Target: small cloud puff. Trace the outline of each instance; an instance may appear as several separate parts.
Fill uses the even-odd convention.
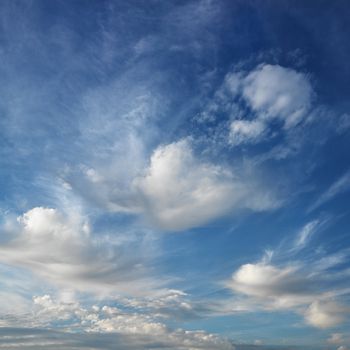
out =
[[[254,70],[247,74],[240,73],[229,73],[225,80],[225,86],[233,98],[238,96],[252,112],[249,119],[235,119],[230,123],[229,142],[233,145],[261,142],[265,137],[269,135],[270,124],[277,121],[281,124],[284,130],[288,130],[296,126],[305,119],[312,105],[314,93],[309,80],[307,76],[292,69],[276,65],[263,64],[259,66]]]

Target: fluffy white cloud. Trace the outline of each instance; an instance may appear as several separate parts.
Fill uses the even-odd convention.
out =
[[[157,225],[164,229],[171,230],[180,230],[201,225],[213,219],[221,216],[231,211],[242,209],[248,209],[259,211],[275,208],[279,203],[270,192],[264,189],[253,179],[237,177],[228,169],[198,160],[193,153],[189,142],[185,140],[157,148],[152,155],[150,165],[146,172],[145,176],[135,179],[135,185],[139,190],[143,198],[146,212]]]
[[[146,290],[146,284],[153,285],[151,279],[146,277],[146,273],[144,256],[145,252],[141,251],[142,239],[138,242],[118,242],[117,239],[112,240],[108,237],[92,235],[88,222],[78,214],[65,215],[57,210],[50,208],[37,207],[28,211],[17,219],[17,225],[13,224],[0,246],[0,262],[28,269],[56,284],[87,291],[115,289],[119,291],[137,292]],[[135,254],[124,253],[126,248],[133,250]]]
[[[262,65],[245,77],[243,81],[243,96],[250,105],[258,114],[259,118],[266,119],[277,118],[282,120],[286,129],[294,126],[303,118],[310,107],[313,93],[309,80],[305,75],[294,70],[276,65]]]
[[[278,121],[285,131],[295,127],[307,117],[307,114],[311,109],[314,94],[309,80],[307,76],[292,69],[276,65],[263,64],[259,66],[254,70],[247,74],[242,72],[238,73],[230,73],[226,76],[224,86],[218,94],[221,98],[216,109],[222,108],[225,110],[233,103],[228,100],[233,100],[238,97],[242,99],[252,112],[247,120],[247,112],[243,112],[237,103],[232,104],[237,107],[235,111],[231,106],[228,111],[232,116],[233,120],[230,125],[229,134],[229,143],[233,145],[252,143],[256,143],[266,138],[270,133],[270,125]]]
[[[310,269],[307,273],[302,266],[297,267],[295,266],[279,267],[265,261],[254,264],[247,264],[243,265],[233,274],[232,279],[227,282],[227,285],[236,293],[244,295],[247,299],[242,304],[246,303],[246,307],[270,310],[291,310],[295,312],[303,314],[307,323],[315,327],[322,328],[327,328],[335,326],[344,321],[345,315],[349,313],[349,308],[336,302],[331,299],[332,291],[321,287],[322,283],[322,278],[319,273],[325,273]]]
[[[176,142],[159,146],[152,152],[148,162],[131,172],[128,179],[120,180],[120,166],[107,168],[102,166],[98,169],[81,165],[79,171],[73,176],[68,174],[65,182],[70,183],[73,192],[78,188],[88,200],[113,212],[131,213],[143,217],[152,225],[160,229],[178,231],[200,226],[206,223],[229,213],[235,213],[240,210],[264,211],[274,209],[282,204],[276,192],[260,181],[251,169],[246,169],[240,164],[234,172],[229,166],[216,165],[209,161],[204,161],[194,154],[190,141],[186,138]],[[126,173],[130,169],[126,165]]]
[[[308,292],[307,279],[300,276],[297,268],[292,266],[281,268],[269,264],[262,263],[248,264],[243,265],[233,274],[232,279],[228,285],[235,291],[254,298],[259,302],[262,302],[266,308],[277,309],[289,308],[298,305],[302,304],[310,300],[310,290]]]
[[[320,328],[327,328],[336,326],[344,321],[344,314],[346,311],[343,306],[338,304],[334,302],[329,301],[325,302],[326,301],[314,301],[308,308],[305,313],[305,318],[308,323],[313,326]]]
[[[66,328],[73,326],[79,328],[88,333],[112,333],[124,336],[132,336],[134,346],[136,341],[138,349],[147,348],[153,344],[157,344],[161,348],[184,350],[197,349],[234,349],[231,343],[219,337],[219,336],[201,331],[188,331],[180,329],[171,329],[163,323],[157,320],[157,316],[151,313],[145,314],[131,311],[127,312],[113,306],[93,306],[89,308],[85,308],[75,301],[68,302],[55,300],[49,295],[39,296],[34,298],[34,318],[37,320],[35,326],[47,327],[60,321],[65,321],[61,324]]]

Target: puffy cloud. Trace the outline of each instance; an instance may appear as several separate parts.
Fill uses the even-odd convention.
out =
[[[309,109],[311,104],[313,92],[309,80],[305,75],[294,70],[276,65],[262,65],[246,76],[243,82],[243,96],[253,109],[259,114],[259,118],[267,119],[274,118],[282,119],[285,128],[289,128],[295,126],[301,119]]]
[[[119,291],[137,292],[141,290],[146,290],[146,284],[153,285],[151,278],[146,278],[145,257],[146,252],[141,251],[142,239],[138,242],[113,240],[108,237],[93,235],[87,221],[82,216],[75,214],[65,215],[57,210],[50,208],[37,207],[28,211],[17,219],[17,225],[13,225],[12,231],[7,233],[6,238],[0,246],[0,262],[28,269],[56,284],[87,291],[115,289]],[[124,253],[126,248],[134,250],[135,254]]]
[[[233,120],[230,125],[229,132],[229,144],[236,145],[260,142],[270,135],[270,125],[278,121],[285,131],[294,128],[305,119],[312,106],[314,92],[307,76],[292,69],[276,65],[263,64],[247,74],[242,72],[228,74],[225,79],[224,85],[218,93],[219,99],[218,98],[216,109],[223,109],[227,112],[232,115]],[[245,111],[240,105],[233,101],[238,98],[244,102],[251,112]],[[231,106],[236,106],[236,110]]]
[[[150,313],[145,314],[131,311],[127,312],[113,306],[94,306],[87,308],[82,307],[78,302],[74,301],[70,302],[55,300],[49,295],[34,297],[34,301],[35,307],[34,312],[35,326],[47,327],[54,324],[57,326],[59,321],[65,321],[60,325],[68,328],[74,326],[89,334],[104,333],[112,333],[132,340],[129,345],[136,346],[140,349],[149,347],[153,344],[158,344],[157,347],[171,349],[229,349],[233,350],[231,343],[213,334],[207,333],[203,331],[188,331],[180,329],[171,329],[163,323],[157,320],[157,316]]]
[[[238,294],[244,295],[247,299],[240,302],[246,309],[285,310],[291,310],[295,312],[303,314],[307,323],[315,327],[322,328],[327,328],[335,326],[344,321],[345,315],[349,313],[349,307],[342,305],[331,299],[338,293],[324,286],[321,274],[325,271],[318,271],[310,269],[307,273],[304,266],[293,266],[279,267],[265,261],[254,264],[247,264],[243,265],[233,274],[232,279],[227,282],[228,287]]]
[[[260,181],[251,169],[245,169],[241,165],[234,171],[228,166],[216,165],[209,161],[204,161],[194,154],[191,143],[187,138],[179,141],[159,146],[151,153],[148,161],[137,170],[133,170],[128,180],[120,181],[120,176],[113,177],[113,173],[119,173],[119,167],[108,169],[101,167],[97,169],[81,165],[77,174],[67,174],[65,181],[70,184],[74,193],[78,185],[79,191],[85,191],[85,197],[96,204],[112,212],[128,213],[143,217],[152,225],[160,229],[178,231],[203,225],[212,220],[227,214],[246,209],[259,212],[274,209],[282,204],[276,192]]]
[[[157,148],[152,155],[149,167],[146,172],[145,176],[135,179],[135,185],[142,195],[146,212],[157,225],[164,229],[171,230],[180,230],[201,225],[213,219],[238,209],[249,209],[257,211],[272,209],[279,205],[279,201],[270,193],[264,189],[252,179],[244,179],[234,175],[230,170],[208,163],[202,162],[195,157],[188,141],[182,139],[181,141]]]
[[[232,279],[229,283],[230,288],[237,292],[250,296],[263,303],[266,308],[278,309],[281,308],[289,308],[307,302],[310,298],[310,292],[307,279],[299,276],[297,268],[292,266],[281,268],[269,264],[261,263],[255,264],[247,264],[243,265],[233,274]]]
[[[344,315],[345,311],[343,306],[338,304],[334,302],[329,301],[325,302],[326,301],[314,301],[308,308],[305,313],[305,318],[308,323],[313,326],[320,328],[327,328],[336,326],[344,321]]]

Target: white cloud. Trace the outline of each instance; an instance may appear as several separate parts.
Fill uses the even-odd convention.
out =
[[[154,152],[151,158],[150,165],[146,172],[145,176],[135,179],[135,185],[139,190],[144,200],[144,205],[146,212],[157,225],[164,229],[171,230],[180,230],[201,225],[211,220],[236,210],[247,209],[258,211],[268,210],[277,207],[279,203],[274,196],[251,178],[244,179],[236,176],[228,169],[201,161],[195,157],[188,141],[182,140],[178,142],[158,147]]]
[[[328,328],[336,326],[344,321],[344,315],[346,311],[343,306],[331,301],[315,301],[309,306],[305,313],[305,318],[308,323],[313,326],[320,328]]]
[[[111,164],[98,167],[79,166],[78,170],[73,174],[68,171],[68,175],[63,174],[64,181],[71,185],[72,190],[66,189],[73,194],[77,191],[94,204],[111,212],[127,213],[132,214],[145,218],[148,223],[158,228],[178,231],[200,226],[210,221],[230,213],[236,213],[240,210],[264,211],[274,209],[281,205],[281,200],[274,189],[269,188],[259,179],[251,168],[238,165],[235,170],[228,166],[217,165],[199,158],[194,152],[188,138],[179,141],[159,146],[150,154],[149,162],[138,162],[129,174],[129,164]],[[120,168],[126,169],[123,180],[119,174]]]
[[[147,311],[157,315],[158,317],[175,319],[180,320],[187,320],[209,314],[212,310],[208,304],[200,301],[196,302],[190,299],[188,295],[182,291],[170,289],[168,290],[159,291],[153,295],[142,298],[127,298],[122,301],[123,305],[139,310]]]
[[[307,280],[299,275],[296,267],[291,266],[283,268],[279,268],[270,264],[260,263],[255,264],[247,264],[243,265],[233,274],[232,279],[228,283],[230,288],[235,291],[254,298],[259,302],[262,302],[266,308],[277,309],[285,309],[302,304],[310,300],[310,292],[308,291]]]
[[[147,282],[151,289],[154,281],[147,277],[145,252],[140,249],[146,247],[141,240],[137,242],[120,241],[104,236],[93,236],[89,224],[85,218],[77,214],[66,215],[55,209],[49,208],[37,207],[28,211],[18,218],[17,227],[7,234],[5,239],[0,246],[0,262],[28,269],[53,283],[87,291],[106,290],[125,291],[137,293],[147,290]],[[135,254],[125,253],[126,248],[132,250]]]
[[[216,114],[223,113],[231,118],[229,129],[228,142],[234,146],[245,144],[254,144],[270,138],[283,130],[286,135],[308,118],[313,106],[314,94],[310,81],[307,75],[290,68],[283,67],[279,65],[262,64],[250,72],[241,71],[227,74],[222,85],[217,91],[214,98],[200,115],[203,120],[214,120]]]
[[[251,120],[253,121],[245,120],[235,120],[231,122],[230,129],[229,141],[231,145],[236,145],[244,143],[252,143],[260,141],[264,134],[266,127],[265,123],[259,120]]]
[[[322,282],[325,271],[315,271],[310,268],[307,272],[304,266],[291,265],[284,267],[273,266],[271,263],[260,262],[255,264],[247,264],[243,265],[233,274],[232,278],[227,282],[227,286],[240,295],[244,295],[246,299],[238,302],[243,305],[242,310],[247,309],[258,309],[278,311],[279,310],[291,310],[304,316],[306,322],[314,327],[323,328],[327,328],[335,326],[344,321],[346,316],[350,311],[348,307],[340,304],[331,298],[338,293],[331,287],[322,286]]]
[[[299,250],[305,247],[305,246],[308,242],[312,236],[314,234],[320,223],[319,220],[314,220],[309,222],[302,228],[298,234],[294,243],[294,249]]]
[[[82,307],[78,302],[67,302],[55,300],[49,295],[34,297],[34,317],[36,320],[36,326],[47,327],[60,321],[65,321],[61,324],[66,328],[77,327],[88,333],[112,333],[119,334],[123,336],[132,336],[132,338],[137,344],[139,348],[147,348],[152,344],[157,344],[162,348],[190,350],[188,349],[235,349],[230,343],[216,335],[201,331],[188,331],[180,329],[171,329],[163,323],[157,320],[157,316],[152,314],[145,314],[131,311],[127,312],[113,306],[104,305],[87,308]]]
[[[313,92],[309,80],[305,75],[294,70],[276,65],[266,65],[259,66],[255,71],[250,73],[244,78],[243,85],[243,96],[250,105],[254,111],[258,112],[258,118],[265,119],[277,118],[283,122],[285,128],[287,129],[298,124],[308,111],[311,105],[312,96]]]
[[[315,209],[324,204],[335,197],[343,192],[348,191],[350,188],[350,171],[348,171],[345,173],[330,186],[314,203],[310,206],[309,211],[315,210]]]

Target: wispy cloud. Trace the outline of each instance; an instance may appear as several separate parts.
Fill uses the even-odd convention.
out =
[[[308,243],[312,237],[320,228],[324,223],[325,222],[322,222],[318,219],[309,222],[304,226],[302,228],[298,233],[295,239],[294,245],[292,249],[295,250],[300,250],[304,248]]]
[[[316,209],[332,199],[338,195],[347,191],[350,189],[350,171],[348,171],[345,173],[338,179],[323,193],[318,197],[314,203],[310,206],[308,210],[312,211]]]

